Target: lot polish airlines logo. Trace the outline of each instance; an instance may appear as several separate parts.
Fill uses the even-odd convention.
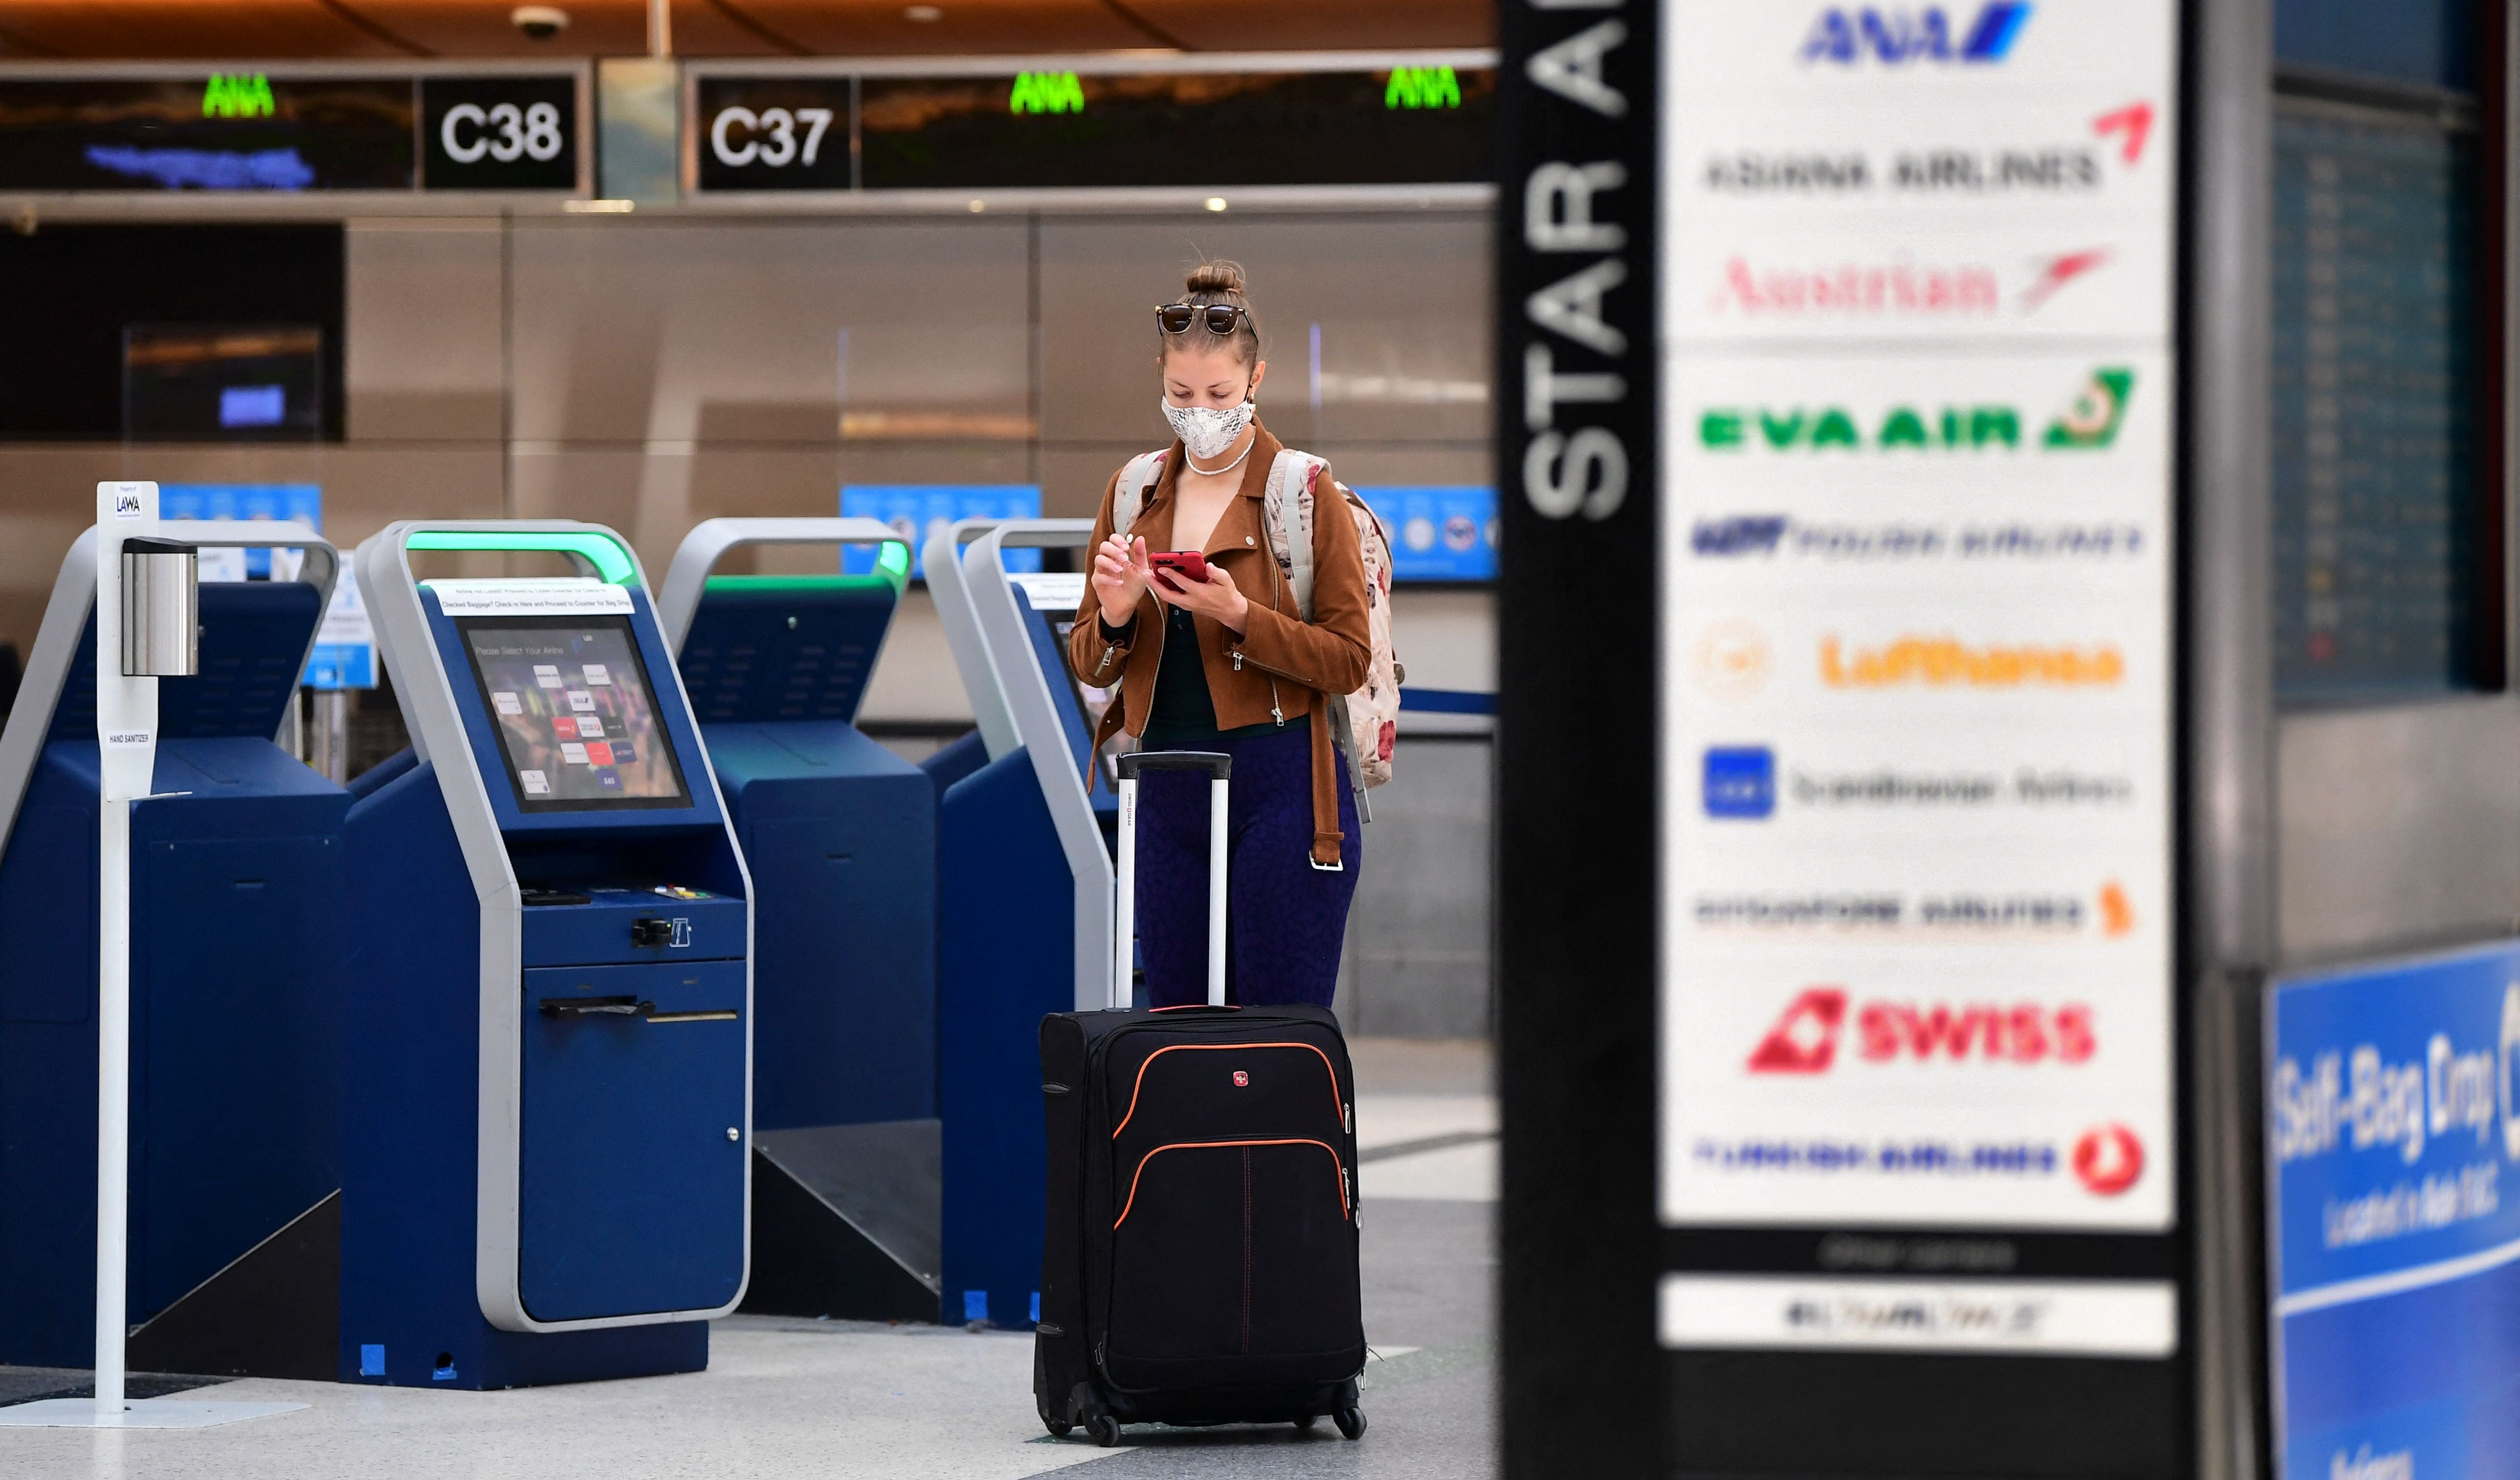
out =
[[[1919,7],[1829,6],[1819,14],[1800,48],[1798,59],[1804,66],[1828,65],[1851,67],[1873,63],[1894,68],[1921,65],[1992,66],[2006,59],[2031,16],[2033,6],[2025,0],[1989,0],[1967,21],[1965,10],[1935,5]]]

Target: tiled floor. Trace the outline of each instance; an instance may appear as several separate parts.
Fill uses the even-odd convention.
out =
[[[646,1480],[763,1477],[1018,1477],[1086,1464],[1094,1476],[1340,1476],[1474,1480],[1493,1473],[1491,1328],[1495,1115],[1483,1044],[1357,1043],[1365,1304],[1369,1337],[1380,1354],[1361,1379],[1371,1430],[1360,1443],[1342,1441],[1331,1426],[1137,1431],[1116,1451],[1046,1437],[1032,1412],[1028,1335],[742,1317],[717,1323],[706,1373],[496,1393],[432,1392],[244,1379],[202,1396],[306,1402],[307,1411],[203,1431],[106,1433],[0,1429],[0,1475],[28,1480],[235,1480],[312,1476]],[[58,1391],[85,1376],[0,1368],[0,1404]]]

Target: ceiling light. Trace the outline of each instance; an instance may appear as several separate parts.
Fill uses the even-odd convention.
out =
[[[1210,197],[1205,200],[1204,204],[1205,209],[1212,212],[1222,212],[1228,209],[1228,202],[1224,197]]]
[[[924,4],[908,6],[904,13],[906,19],[915,22],[931,23],[942,20],[943,12],[938,6]]]

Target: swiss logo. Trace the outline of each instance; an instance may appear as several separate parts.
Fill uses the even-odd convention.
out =
[[[1849,996],[1841,987],[1812,987],[1797,996],[1759,1044],[1747,1062],[1751,1072],[1816,1074],[1827,1071],[1833,1063]]]
[[[1234,1070],[1232,1076],[1234,1085],[1238,1088],[1247,1086],[1249,1082],[1247,1072],[1240,1070]]]
[[[2097,1052],[2092,1009],[2088,1004],[1956,1004],[1868,1000],[1856,1005],[1842,987],[1807,987],[1790,1002],[1751,1054],[1746,1066],[1753,1073],[1819,1074],[1829,1072],[1851,1020],[1853,1054],[1868,1064],[1953,1062],[2080,1065]],[[2116,1148],[2103,1146],[2093,1152],[2107,1160]]]

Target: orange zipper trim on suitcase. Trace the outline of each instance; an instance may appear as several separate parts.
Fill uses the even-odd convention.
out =
[[[1115,1231],[1125,1222],[1134,1206],[1134,1199],[1146,1166],[1155,1155],[1167,1150],[1189,1148],[1220,1148],[1286,1144],[1292,1145],[1309,1144],[1319,1146],[1331,1156],[1337,1174],[1343,1219],[1349,1215],[1349,1202],[1345,1168],[1336,1149],[1325,1143],[1310,1139],[1275,1139],[1171,1144],[1157,1146],[1144,1156],[1133,1174],[1131,1190],[1122,1213],[1111,1225]]]
[[[1323,1051],[1313,1044],[1294,1042],[1263,1042],[1259,1043],[1173,1045],[1159,1049],[1143,1060],[1133,1088],[1129,1108],[1112,1133],[1112,1139],[1116,1139],[1132,1118],[1142,1091],[1144,1075],[1154,1060],[1166,1054],[1178,1051],[1238,1051],[1264,1049],[1303,1049],[1315,1053],[1322,1060],[1329,1075],[1332,1092],[1334,1116],[1344,1128],[1346,1122],[1344,1105],[1339,1097],[1335,1068]]]

